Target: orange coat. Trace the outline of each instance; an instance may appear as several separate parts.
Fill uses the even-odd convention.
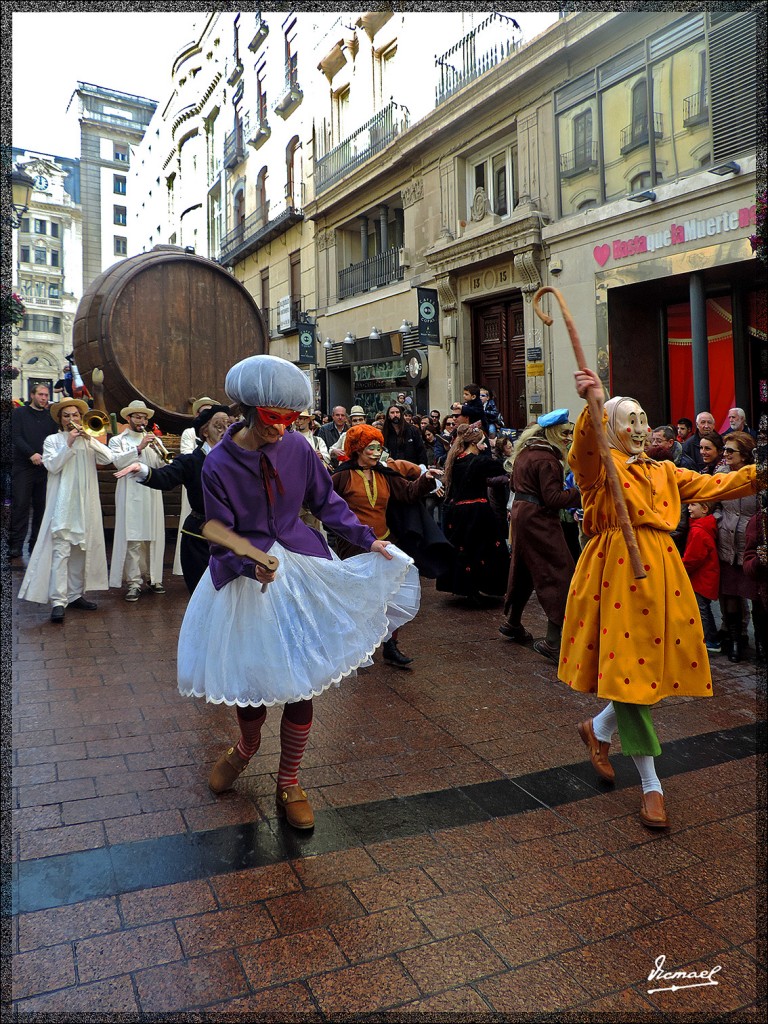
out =
[[[712,682],[699,613],[691,584],[671,535],[680,520],[681,502],[734,498],[753,493],[755,486],[755,465],[730,473],[706,475],[675,467],[671,461],[656,462],[645,457],[627,465],[628,455],[611,448],[647,577],[636,580],[632,574],[628,554],[611,497],[589,413],[586,407],[578,418],[568,460],[582,494],[584,532],[589,539],[578,562],[569,592],[562,637],[559,678],[574,689],[597,694],[605,699],[648,706],[667,696],[712,696]]]

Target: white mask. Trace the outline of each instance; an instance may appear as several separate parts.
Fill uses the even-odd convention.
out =
[[[606,431],[611,446],[632,456],[643,454],[645,443],[651,432],[646,414],[638,402],[631,398],[617,396],[607,401],[604,406],[608,416]]]

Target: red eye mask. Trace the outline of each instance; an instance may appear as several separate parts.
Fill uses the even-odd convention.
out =
[[[295,422],[299,416],[299,412],[288,411],[284,412],[276,412],[270,409],[262,407],[256,407],[256,413],[263,426],[276,426],[280,425],[287,426]]]

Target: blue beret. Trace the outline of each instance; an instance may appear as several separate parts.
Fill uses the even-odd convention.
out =
[[[550,427],[569,422],[569,409],[557,409],[538,417],[537,422],[542,427]]]

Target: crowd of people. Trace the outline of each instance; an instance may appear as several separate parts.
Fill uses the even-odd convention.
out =
[[[232,406],[198,398],[184,449],[170,461],[151,426],[154,410],[135,400],[120,411],[123,429],[103,443],[83,426],[89,402],[65,395],[53,404],[42,384],[13,415],[13,502],[9,554],[18,560],[28,536],[30,555],[18,597],[51,605],[51,622],[61,624],[68,609],[96,610],[86,592],[122,587],[125,600],[134,603],[145,591],[162,595],[165,534],[161,491],[183,486],[185,498],[177,552],[190,599],[179,639],[179,690],[235,707],[240,736],[213,767],[208,784],[219,794],[233,785],[258,748],[268,706],[283,705],[276,807],[297,828],[311,828],[315,818],[297,774],[312,722],[312,698],[368,664],[379,645],[386,664],[410,670],[413,660],[399,648],[399,629],[417,614],[421,577],[436,579],[436,589],[474,607],[503,606],[502,636],[553,662],[562,683],[605,699],[605,710],[577,727],[599,779],[613,780],[609,743],[618,729],[624,753],[635,758],[642,784],[641,820],[652,829],[669,825],[654,760],[660,751],[649,709],[666,695],[712,695],[708,658],[723,651],[733,663],[743,659],[751,613],[758,656],[764,640],[765,613],[765,516],[755,493],[755,435],[740,408],[729,410],[729,428],[718,434],[711,412],[652,428],[637,401],[605,397],[599,379],[586,368],[576,375],[576,392],[597,402],[604,422],[595,425],[585,408],[573,421],[567,408],[542,414],[518,433],[505,427],[491,390],[470,382],[444,415],[437,407],[420,416],[405,394],[371,417],[361,406],[335,406],[327,417],[314,410],[306,376],[285,360],[257,355],[231,368],[224,387]],[[594,431],[604,429],[648,581],[634,581]],[[111,465],[116,478],[115,523],[108,572],[97,471],[98,466]],[[205,539],[203,526],[212,519],[250,546],[249,552]],[[536,639],[522,620],[534,593],[546,617],[546,635]],[[315,598],[310,607],[301,598],[308,588]]]

